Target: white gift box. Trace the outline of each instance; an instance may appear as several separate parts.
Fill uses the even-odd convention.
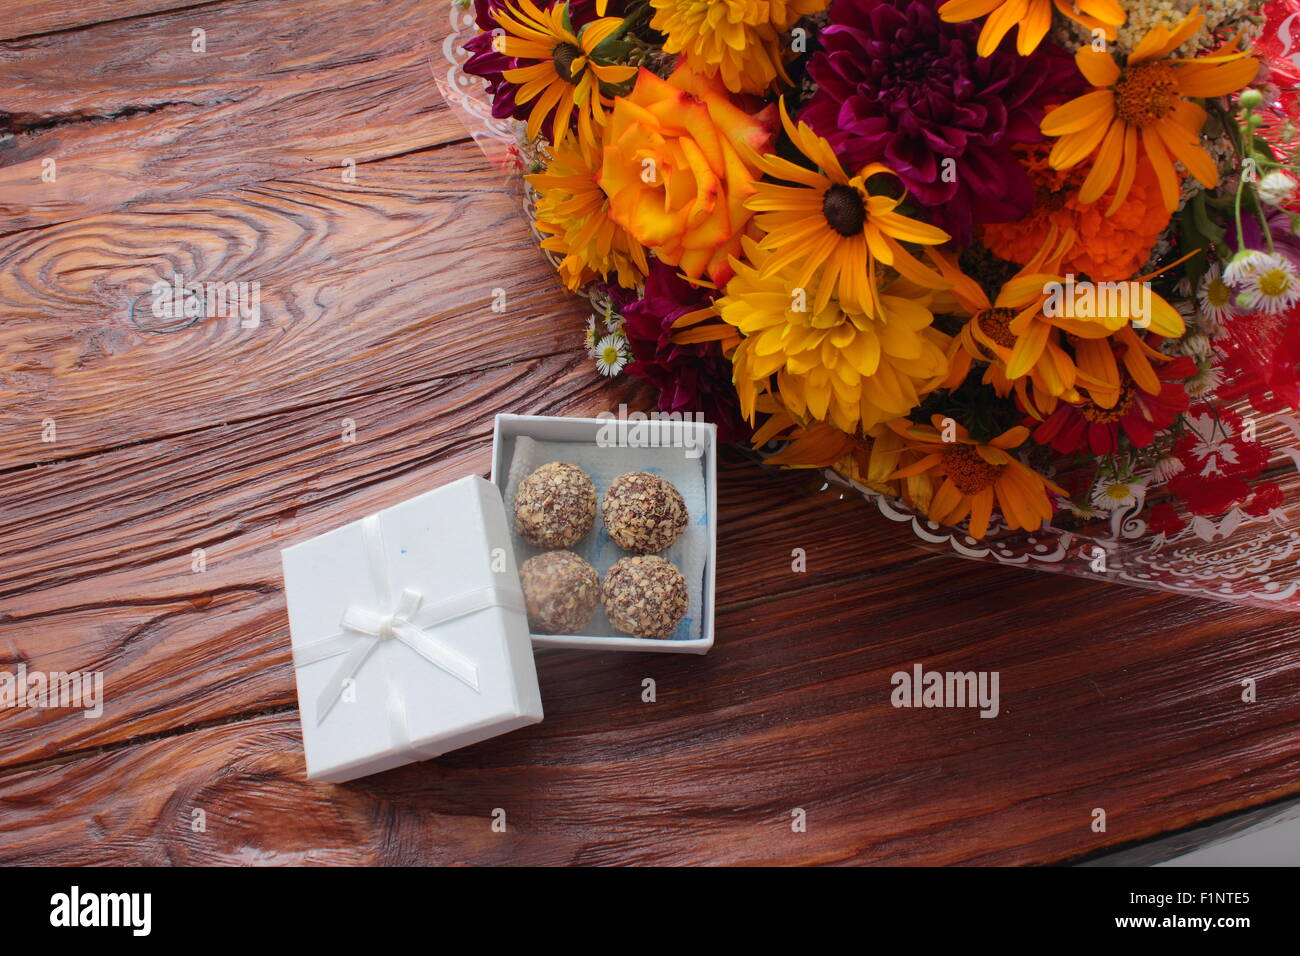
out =
[[[535,646],[666,653],[706,653],[713,645],[716,553],[716,426],[703,422],[629,416],[594,418],[572,418],[500,414],[495,417],[492,478],[505,504],[506,514],[513,515],[513,487],[521,476],[547,461],[567,461],[585,469],[595,482],[599,499],[614,476],[630,471],[651,471],[673,482],[686,499],[690,515],[686,532],[663,556],[677,565],[686,578],[691,607],[675,635],[665,639],[635,638],[615,631],[600,608],[584,633],[567,635],[531,634]],[[594,527],[584,539],[570,549],[591,563],[602,577],[615,560],[628,555],[606,536],[598,509]],[[540,551],[515,535],[510,523],[517,565]]]
[[[282,558],[308,775],[312,779],[340,782],[429,758],[542,720],[543,713],[518,574],[502,499],[493,485],[479,477],[464,478],[282,551]]]
[[[716,549],[716,428],[701,422],[586,419],[501,415],[495,421],[492,483],[471,475],[281,551],[308,777],[337,783],[429,758],[540,721],[543,716],[532,645],[609,650],[704,653],[712,646]],[[652,471],[675,483],[687,503],[691,519],[679,540],[664,555],[681,569],[687,581],[690,608],[674,636],[659,640],[632,637],[615,632],[600,608],[584,634],[529,635],[517,567],[536,551],[514,534],[510,511],[513,485],[543,459],[571,461],[588,471],[602,496],[612,478],[628,471]],[[602,575],[624,553],[607,537],[598,515],[592,531],[572,549],[587,558]]]

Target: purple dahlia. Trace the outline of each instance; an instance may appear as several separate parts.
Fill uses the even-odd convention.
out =
[[[532,108],[532,103],[518,104],[515,97],[520,86],[504,80],[503,71],[519,66],[518,59],[493,51],[493,31],[498,26],[494,15],[497,10],[516,7],[510,0],[474,0],[475,20],[481,32],[464,43],[464,49],[471,54],[464,67],[466,73],[481,77],[487,81],[487,90],[492,99],[492,115],[498,119],[512,118],[526,120]],[[579,29],[587,23],[598,18],[595,0],[570,0],[570,19],[575,29]],[[611,0],[607,5],[606,16],[623,16],[625,0]],[[533,0],[538,8],[545,10],[555,7],[557,0]],[[551,140],[549,116],[544,127],[546,138]]]
[[[812,57],[808,71],[819,87],[799,117],[830,143],[845,166],[855,170],[871,162],[883,162],[898,174],[915,202],[931,209],[931,219],[960,239],[969,239],[973,223],[1014,221],[1028,214],[1034,202],[1034,188],[1010,147],[1044,140],[1038,128],[1047,105],[1071,98],[1082,87],[1071,57],[1047,43],[1028,56],[1018,55],[1009,37],[988,57],[977,56],[978,23],[945,23],[936,12],[943,0],[835,0],[829,11],[829,25],[820,32],[823,49]]]
[[[646,280],[644,297],[623,310],[624,332],[634,359],[624,370],[627,374],[649,382],[659,389],[659,408],[665,412],[703,413],[705,419],[717,425],[719,441],[736,442],[749,438],[750,430],[741,415],[736,391],[732,384],[732,363],[723,355],[718,342],[679,345],[672,342],[673,322],[684,314],[707,307],[712,297],[707,291],[695,287],[680,276],[677,269],[654,258]]]

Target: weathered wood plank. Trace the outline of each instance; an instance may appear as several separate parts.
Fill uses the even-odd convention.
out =
[[[56,459],[362,392],[375,391],[532,356],[578,349],[584,317],[583,300],[564,294],[520,213],[520,198],[471,142],[361,167],[356,184],[342,184],[332,173],[318,173],[293,182],[264,183],[195,199],[154,203],[0,239],[0,468]],[[259,282],[260,325],[246,329],[240,316],[205,318],[168,335],[144,330],[178,325],[152,316],[150,286],[179,272],[188,281]],[[52,420],[56,442],[45,441]]]
[[[105,672],[107,709],[102,721],[65,711],[0,711],[0,761],[21,761],[292,701],[278,549],[465,474],[488,472],[493,413],[596,402],[597,378],[588,364],[569,354],[298,409],[275,416],[198,431],[101,455],[0,475],[0,536],[9,546],[0,562],[0,645],[10,668],[23,661],[34,670],[96,670]],[[555,393],[535,395],[536,380],[553,382]],[[355,424],[355,442],[344,442],[344,418]],[[204,570],[193,571],[195,548],[204,551]]]
[[[75,4],[64,3],[59,0],[0,0],[0,40],[34,36],[40,34],[89,26],[107,21],[144,17],[150,14],[209,5],[222,0],[207,0],[203,3],[188,3],[183,0],[80,0]]]
[[[440,758],[339,787],[307,783],[294,711],[258,717],[0,778],[0,861],[6,863],[322,862],[385,863],[1046,863],[1074,857],[1296,792],[1300,757],[1293,730],[1300,713],[1300,663],[1294,636],[1272,620],[1241,626],[1240,612],[1101,585],[986,566],[923,562],[722,609],[718,647],[705,659],[551,651],[538,659],[547,717],[541,725]],[[916,661],[935,669],[999,669],[1002,713],[989,721],[966,709],[910,710],[890,706],[891,673]],[[1243,674],[1260,679],[1260,700],[1243,705],[1236,681]],[[1070,622],[1052,628],[1023,624],[1071,607]],[[494,809],[506,810],[508,833],[491,832]],[[806,810],[807,833],[791,832],[791,813]],[[642,703],[642,680],[656,680],[657,701]],[[1108,812],[1105,834],[1090,828],[1097,807]],[[205,811],[206,832],[192,831],[193,810]]]
[[[445,5],[418,0],[231,0],[0,44],[0,87],[5,90],[4,113],[0,113],[0,149],[0,234],[91,216],[140,201],[189,200],[208,192],[264,180],[293,178],[316,169],[339,168],[349,159],[358,164],[464,139],[467,132],[446,107],[433,80],[443,56],[439,44],[448,31]],[[192,30],[203,29],[206,52],[194,52]],[[54,162],[54,182],[41,178],[50,159]]]

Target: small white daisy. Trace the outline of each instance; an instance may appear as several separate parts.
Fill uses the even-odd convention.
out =
[[[1137,495],[1142,491],[1142,485],[1135,481],[1125,481],[1118,479],[1103,479],[1094,487],[1091,497],[1092,504],[1102,511],[1112,511],[1133,506],[1136,502]]]
[[[1252,310],[1275,314],[1283,313],[1300,301],[1300,277],[1291,261],[1281,255],[1269,255],[1266,262],[1258,262],[1242,288],[1241,299]]]
[[[1222,375],[1218,366],[1210,365],[1199,371],[1185,382],[1185,389],[1191,395],[1199,397],[1206,397],[1212,395],[1222,383]]]
[[[1269,172],[1260,179],[1256,187],[1257,193],[1261,201],[1269,205],[1278,206],[1289,200],[1295,193],[1297,186],[1296,180],[1281,168]]]
[[[607,311],[604,323],[605,331],[610,334],[623,334],[624,320],[622,315],[612,310]]]
[[[1197,296],[1201,313],[1210,319],[1218,326],[1236,316],[1236,310],[1232,300],[1232,289],[1223,279],[1220,265],[1216,263],[1209,267],[1199,283]]]
[[[1191,331],[1178,340],[1179,350],[1182,354],[1196,358],[1203,358],[1208,356],[1212,349],[1212,344],[1207,336],[1197,331]]]
[[[598,353],[597,349],[598,335],[596,325],[596,317],[594,314],[588,317],[584,335],[584,341],[586,350],[589,356],[593,358],[597,357]]]
[[[1223,281],[1230,287],[1240,287],[1245,285],[1253,273],[1259,269],[1267,266],[1270,257],[1268,253],[1258,250],[1242,250],[1234,255],[1222,274]]]
[[[1152,471],[1152,477],[1158,483],[1165,483],[1185,470],[1185,465],[1179,458],[1172,456],[1164,456],[1156,461]]]
[[[610,334],[600,339],[596,346],[596,365],[599,372],[604,376],[611,377],[620,373],[628,362],[629,356],[626,347],[626,339],[621,335]]]
[[[1091,520],[1096,518],[1098,514],[1097,509],[1091,504],[1087,502],[1078,502],[1068,499],[1063,502],[1065,508],[1069,513],[1078,518],[1084,520]]]

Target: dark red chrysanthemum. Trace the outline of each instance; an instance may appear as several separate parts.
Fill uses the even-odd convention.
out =
[[[707,307],[712,296],[681,277],[675,269],[654,258],[651,263],[643,298],[623,310],[625,334],[634,358],[625,369],[625,373],[649,382],[659,389],[659,408],[665,412],[699,413],[718,426],[718,439],[725,442],[738,442],[748,438],[750,429],[741,416],[736,391],[732,384],[732,366],[717,342],[678,344],[672,341],[674,321],[687,313]]]
[[[1011,221],[1023,217],[1032,207],[1035,190],[1011,150],[1013,144],[1042,141],[1039,125],[1046,105],[1067,100],[1082,88],[1071,57],[1051,44],[1042,44],[1031,56],[1019,56],[1009,36],[989,58],[977,56],[978,22],[944,23],[936,12],[942,0],[835,0],[820,36],[823,47],[810,61],[809,72],[819,88],[800,115],[817,133],[828,140],[846,167],[857,169],[870,162],[881,161],[898,174],[915,201],[930,208],[932,220],[961,240],[968,239],[974,224]]]

